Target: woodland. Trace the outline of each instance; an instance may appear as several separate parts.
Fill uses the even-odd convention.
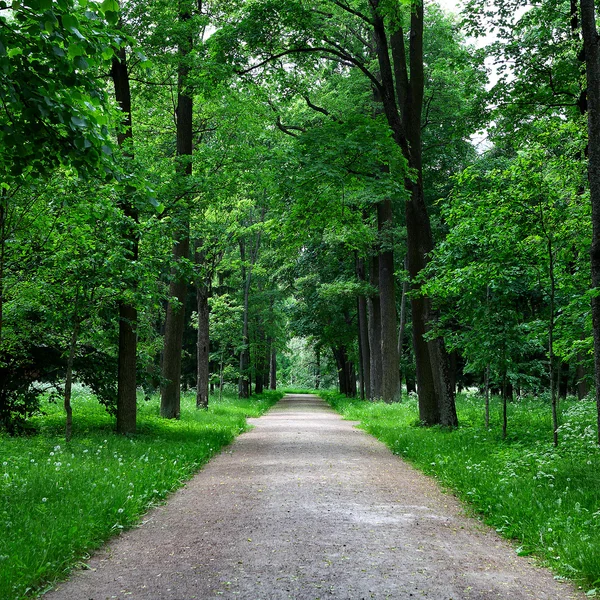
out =
[[[420,0],[102,0],[0,0],[0,441],[15,454],[3,463],[6,490],[26,489],[16,470],[47,462],[62,472],[64,460],[85,460],[95,423],[102,423],[95,454],[119,457],[134,449],[143,468],[151,453],[180,466],[148,475],[147,492],[122,496],[140,505],[130,516],[114,503],[106,534],[133,522],[151,499],[161,498],[244,427],[243,416],[257,416],[282,395],[273,391],[282,385],[320,390],[344,414],[368,421],[367,428],[396,450],[461,490],[508,535],[531,540],[531,547],[554,560],[559,541],[545,543],[537,530],[528,537],[514,526],[511,499],[522,490],[524,507],[533,496],[518,478],[535,472],[534,490],[548,484],[548,507],[569,506],[569,517],[556,516],[576,540],[561,572],[600,586],[600,502],[596,480],[600,426],[600,57],[594,0],[467,0],[459,13]],[[49,576],[36,558],[24,582],[5,584],[15,598],[64,569],[63,558],[48,559]],[[491,463],[488,431],[497,431],[503,463]],[[177,448],[168,445],[185,414],[190,421]],[[476,470],[482,478],[494,475],[488,496],[473,484]],[[559,457],[570,496],[557,498]],[[41,442],[43,434],[60,427],[60,441]],[[205,441],[201,456],[189,440],[197,433]],[[35,499],[37,510],[51,510],[47,495]],[[461,470],[465,488],[453,481],[450,467]],[[119,481],[123,458],[105,480]],[[0,513],[12,524],[11,507],[0,502]],[[544,445],[526,446],[538,430]],[[81,479],[81,492],[88,489],[92,470]],[[72,416],[76,396],[82,411]]]
[[[123,2],[32,0],[0,3],[1,142],[0,255],[0,423],[9,433],[21,431],[46,397],[64,402],[70,439],[72,382],[86,384],[116,420],[117,432],[136,430],[136,391],[160,391],[162,417],[179,417],[181,388],[195,387],[199,409],[207,405],[209,388],[237,385],[241,399],[276,385],[278,364],[293,338],[312,354],[312,388],[332,373],[342,394],[398,402],[403,388],[418,395],[420,422],[456,427],[455,390],[471,386],[503,395],[505,401],[528,395],[549,397],[558,430],[557,402],[568,394],[584,398],[595,388],[594,321],[600,265],[595,237],[597,117],[597,42],[593,2],[469,1],[459,17],[434,4],[391,1]]]

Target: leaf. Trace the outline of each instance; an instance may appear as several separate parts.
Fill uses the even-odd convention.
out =
[[[79,28],[79,22],[76,17],[70,14],[63,14],[62,19],[63,27],[67,29],[71,30]]]
[[[82,128],[87,126],[87,120],[76,116],[72,116],[74,117],[71,117],[71,122],[76,126]]]
[[[84,56],[85,54],[85,50],[81,45],[77,44],[70,44],[68,50],[68,56],[71,60],[72,59],[78,56]]]
[[[118,13],[119,9],[119,3],[115,0],[104,0],[101,5],[101,10],[105,13],[109,11],[116,12]]]
[[[88,68],[90,66],[89,65],[86,59],[81,56],[76,56],[74,62],[75,66],[80,69],[84,70]]]
[[[113,25],[117,24],[119,20],[119,13],[116,11],[106,11],[105,13],[105,17],[110,24]]]

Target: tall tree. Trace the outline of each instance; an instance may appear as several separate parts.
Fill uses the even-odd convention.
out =
[[[119,338],[118,361],[117,426],[118,433],[133,433],[136,429],[137,359],[137,310],[131,299],[119,301]],[[122,123],[117,135],[118,143],[126,159],[133,159],[132,103],[128,64],[125,47],[121,47],[113,58],[111,71],[115,92],[115,97],[122,112]],[[131,196],[123,199],[119,202],[127,220],[124,233],[124,243],[128,248],[132,265],[137,262],[139,255],[139,241],[135,225],[138,220],[138,211]]]
[[[189,225],[186,184],[192,173],[193,129],[193,92],[189,81],[190,67],[188,62],[193,46],[194,38],[191,28],[186,27],[192,18],[194,2],[187,0],[180,0],[178,7],[178,18],[182,28],[178,42],[177,106],[176,111],[177,136],[176,149],[178,159],[177,168],[181,189],[181,196],[175,209],[175,231],[173,247],[173,255],[174,265],[170,287],[165,327],[162,374],[164,382],[161,389],[161,416],[168,418],[180,418],[180,391],[182,342],[185,323],[185,310],[188,282],[185,265],[190,252]],[[198,8],[201,12],[201,1]]]
[[[600,43],[596,23],[596,9],[594,0],[580,0],[581,12],[581,22],[583,34],[586,66],[587,89],[588,129],[588,173],[592,211],[592,233],[591,256],[592,288],[597,292],[600,288]],[[600,444],[600,296],[595,292],[591,299],[592,305],[595,373],[595,389],[597,408],[598,443]]]

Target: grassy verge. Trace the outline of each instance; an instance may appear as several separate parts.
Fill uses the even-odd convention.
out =
[[[412,398],[393,405],[349,399],[335,393],[326,392],[321,395],[346,418],[361,421],[361,427],[385,443],[394,452],[410,460],[416,467],[437,478],[484,516],[485,521],[506,537],[518,540],[516,551],[521,555],[535,554],[548,564],[561,576],[577,580],[589,590],[589,596],[600,591],[600,555],[600,451],[595,442],[595,403],[568,401],[561,403],[560,447],[552,447],[550,406],[538,400],[522,400],[509,405],[509,432],[506,440],[501,439],[499,402],[494,401],[492,407],[492,427],[485,429],[483,419],[483,400],[477,396],[460,395],[456,402],[461,426],[453,431],[419,426],[416,400]]]
[[[137,523],[141,515],[151,506],[161,502],[172,491],[179,487],[216,453],[247,428],[246,417],[259,417],[283,395],[279,392],[268,392],[248,400],[225,398],[220,402],[211,398],[208,412],[195,410],[195,399],[191,394],[182,396],[181,420],[169,421],[159,418],[158,400],[139,404],[139,433],[128,437],[115,435],[113,420],[90,394],[80,390],[73,399],[74,415],[74,437],[67,446],[63,441],[64,416],[59,406],[49,405],[46,416],[37,418],[35,423],[39,433],[33,436],[16,438],[0,435],[0,522],[3,532],[0,536],[0,598],[8,600],[23,598],[43,589],[45,584],[64,577],[73,566],[85,560],[88,553],[112,535]]]

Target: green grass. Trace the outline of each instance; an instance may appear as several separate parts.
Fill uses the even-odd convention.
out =
[[[85,561],[89,553],[112,535],[136,524],[147,508],[162,502],[168,494],[179,487],[216,453],[247,428],[246,417],[259,417],[284,394],[271,391],[246,401],[225,397],[221,402],[211,398],[208,411],[197,411],[192,393],[182,396],[181,420],[175,421],[160,419],[157,399],[139,404],[138,434],[127,437],[114,434],[114,421],[90,394],[80,390],[73,399],[74,417],[74,435],[69,445],[64,442],[64,416],[60,407],[50,404],[45,408],[47,414],[32,421],[39,433],[26,437],[13,438],[0,434],[0,598],[7,600],[24,598],[42,590],[50,583],[66,576],[72,567]]]
[[[539,400],[531,399],[510,403],[507,440],[501,440],[500,403],[495,398],[492,405],[492,422],[489,430],[484,427],[482,398],[470,395],[460,395],[456,402],[461,426],[453,431],[438,428],[426,428],[419,425],[417,405],[414,397],[393,405],[348,399],[336,393],[325,392],[321,395],[346,418],[361,421],[361,427],[385,443],[395,453],[403,456],[424,472],[434,476],[472,506],[505,537],[517,540],[516,551],[522,555],[534,554],[552,567],[559,576],[577,580],[593,594],[600,585],[600,451],[596,443],[594,402],[565,401],[561,403],[560,445],[557,449],[552,446],[550,405]]]
[[[287,388],[283,388],[283,392],[289,394],[319,394],[319,390],[312,389],[308,388],[286,387]]]

